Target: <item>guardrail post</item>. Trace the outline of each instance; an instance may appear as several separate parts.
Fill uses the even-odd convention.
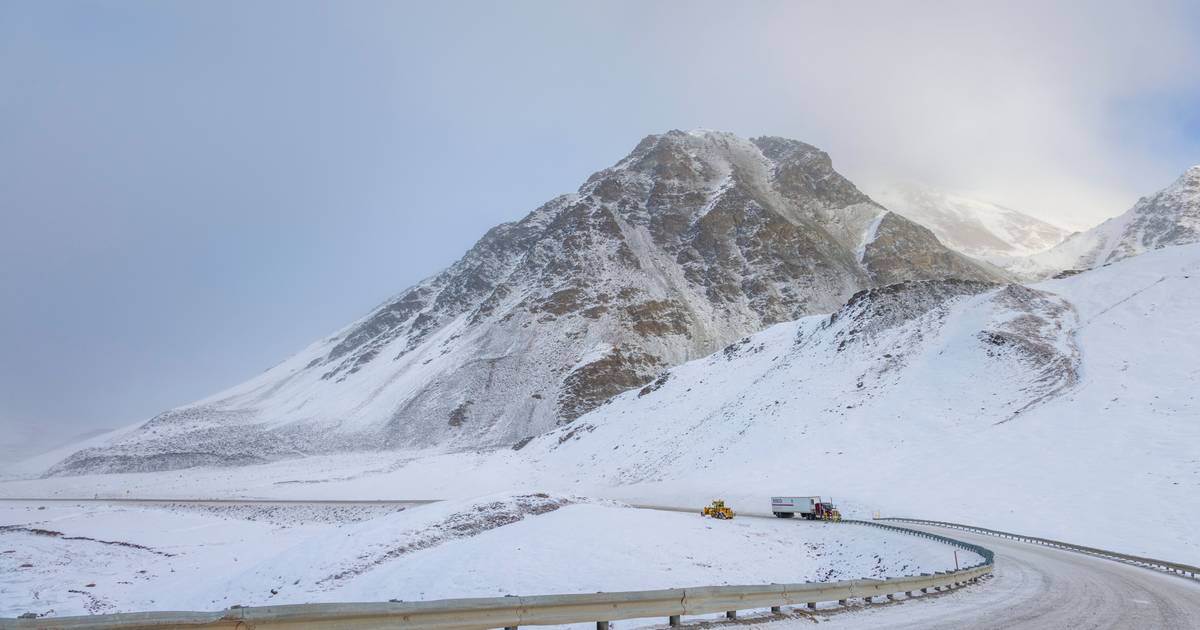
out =
[[[669,615],[669,626],[680,626],[680,615]]]

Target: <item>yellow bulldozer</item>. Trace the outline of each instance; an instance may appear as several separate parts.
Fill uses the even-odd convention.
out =
[[[734,518],[735,514],[731,508],[727,507],[722,499],[713,500],[710,505],[702,507],[702,516],[725,520]]]

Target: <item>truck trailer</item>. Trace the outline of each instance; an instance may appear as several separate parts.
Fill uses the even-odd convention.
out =
[[[797,515],[810,519],[814,518],[813,516],[816,504],[820,501],[820,497],[813,496],[809,497],[772,497],[771,501],[772,513],[776,516],[782,518],[791,518]]]
[[[798,515],[808,520],[840,520],[840,513],[831,502],[823,502],[819,496],[808,496],[804,497],[771,497],[771,504],[772,512],[776,517],[785,518],[791,518]]]

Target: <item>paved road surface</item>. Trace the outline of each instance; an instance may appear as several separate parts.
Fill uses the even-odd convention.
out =
[[[895,522],[900,527],[925,530],[987,547],[997,553],[994,577],[984,583],[941,594],[888,604],[874,604],[844,612],[832,612],[819,626],[824,629],[894,628],[905,630],[996,630],[1175,629],[1200,630],[1200,581],[1072,552],[946,528]],[[813,626],[811,617],[767,623],[774,630],[791,626],[807,628]],[[646,505],[638,507],[672,510],[679,508]],[[771,516],[763,514],[746,513],[739,516]]]
[[[1012,629],[1200,629],[1200,582],[1096,557],[1004,539],[943,528],[903,524],[905,528],[922,529],[985,546],[997,553],[994,579],[943,595],[886,605],[874,605],[857,611],[831,615],[821,628],[831,630],[842,628],[893,628],[909,630]],[[767,625],[811,627],[811,620],[790,620]]]

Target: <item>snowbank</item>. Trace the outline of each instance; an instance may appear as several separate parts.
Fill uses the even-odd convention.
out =
[[[245,512],[177,508],[19,503],[0,503],[0,545],[0,618],[31,611],[55,616],[143,610],[210,610],[229,606],[334,601],[422,600],[461,597],[608,591],[892,576],[953,568],[954,550],[931,541],[858,526],[741,517],[728,522],[705,519],[697,514],[635,509],[616,503],[562,495],[508,494],[441,503],[341,522],[312,519],[310,514],[291,523],[276,509],[271,519],[253,518]],[[40,535],[31,529],[52,529],[63,536]],[[979,561],[959,550],[962,563]]]

